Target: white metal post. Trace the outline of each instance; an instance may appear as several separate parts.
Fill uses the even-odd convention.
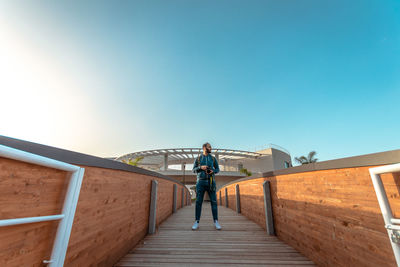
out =
[[[399,172],[400,170],[400,163],[378,167],[368,169],[369,170],[372,181],[377,197],[378,201],[382,214],[389,238],[395,257],[398,266],[400,266],[400,225],[393,225],[396,224],[400,224],[400,220],[393,217],[393,215],[386,193],[384,186],[381,179],[380,174],[386,173]]]
[[[54,215],[0,220],[0,226],[6,226],[55,220],[60,220],[53,246],[51,259],[42,261],[45,263],[49,263],[51,267],[63,267],[70,236],[76,208],[79,196],[84,173],[84,168],[48,158],[23,151],[12,148],[2,145],[0,145],[0,157],[2,157],[47,167],[65,171],[70,173],[68,188],[64,201],[62,212],[62,214]]]
[[[78,200],[83,177],[84,171],[81,167],[80,170],[73,173],[71,175],[70,181],[62,212],[65,216],[65,218],[61,220],[58,226],[58,230],[56,236],[51,258],[50,267],[63,266],[69,241],[71,231],[75,212]]]

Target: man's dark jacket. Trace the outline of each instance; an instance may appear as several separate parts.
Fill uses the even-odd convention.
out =
[[[204,165],[208,166],[213,170],[214,174],[216,174],[220,171],[217,159],[213,156],[211,154],[207,154],[207,156],[203,154],[202,154],[197,158],[195,160],[193,166],[193,172],[198,174],[197,175],[197,180],[202,180],[211,178],[209,177],[211,176],[199,167]]]

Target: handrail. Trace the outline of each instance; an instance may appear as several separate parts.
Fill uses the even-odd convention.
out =
[[[5,146],[41,156],[61,162],[80,166],[91,167],[96,167],[109,169],[126,171],[146,175],[163,179],[177,183],[184,186],[184,184],[173,178],[154,171],[149,170],[127,164],[113,160],[98,157],[90,155],[41,144],[13,138],[0,135],[0,144]]]
[[[66,217],[62,214],[59,215],[41,216],[34,217],[30,217],[11,219],[6,219],[0,220],[0,227],[3,226],[9,226],[23,224],[41,222],[45,221],[58,220]]]
[[[11,219],[6,219],[0,220],[0,227],[22,224],[56,220],[60,220],[57,231],[52,250],[51,259],[47,260],[43,260],[43,263],[49,263],[51,267],[62,267],[64,263],[76,208],[84,173],[84,168],[34,154],[8,147],[0,144],[0,157],[2,157],[25,162],[38,165],[65,171],[70,173],[70,178],[66,195],[64,201],[62,213],[57,215],[31,217]]]
[[[394,218],[387,196],[385,189],[380,176],[382,174],[387,173],[400,172],[400,163],[397,164],[394,164],[372,168],[369,169],[370,174],[374,188],[382,214],[384,221],[394,254],[396,261],[398,266],[400,266],[400,226],[395,224],[400,224],[400,219]]]

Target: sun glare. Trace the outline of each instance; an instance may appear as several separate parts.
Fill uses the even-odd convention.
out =
[[[77,83],[73,81],[72,75],[68,76],[68,70],[64,69],[52,58],[48,56],[42,47],[38,47],[21,33],[9,26],[6,21],[0,21],[0,85],[2,102],[0,106],[0,126],[1,134],[51,144],[60,139],[71,140],[71,133],[75,132],[71,127],[84,131],[89,126],[82,123],[82,116],[87,117],[90,108],[86,107],[84,113],[82,109],[87,105]],[[68,132],[63,129],[69,127]]]

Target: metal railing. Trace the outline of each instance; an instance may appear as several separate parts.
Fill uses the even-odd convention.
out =
[[[254,147],[254,150],[255,152],[271,148],[278,150],[279,150],[286,153],[286,154],[290,155],[290,152],[285,148],[281,146],[271,143],[267,144],[266,144],[259,146]],[[248,150],[250,151],[251,149],[249,148]]]
[[[38,165],[65,171],[70,173],[70,177],[67,192],[64,201],[62,212],[61,214],[45,216],[30,217],[0,220],[0,227],[22,224],[59,220],[57,231],[52,250],[51,259],[47,260],[43,260],[43,263],[50,264],[50,267],[59,267],[64,265],[65,258],[69,240],[79,195],[84,173],[84,168],[48,158],[30,153],[5,146],[0,145],[0,157],[2,157],[25,162]]]
[[[381,179],[380,175],[386,173],[400,172],[400,163],[378,167],[368,169],[369,170],[372,181],[377,197],[378,201],[382,214],[387,231],[395,257],[398,266],[400,266],[400,219],[394,218],[387,196],[384,186]]]

